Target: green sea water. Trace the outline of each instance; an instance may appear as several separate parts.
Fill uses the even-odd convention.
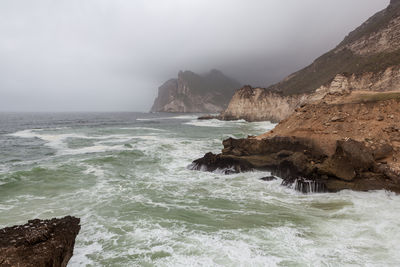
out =
[[[237,138],[260,134],[273,128],[270,122],[248,123],[243,121],[225,122],[216,120],[197,121],[195,115],[147,114],[133,113],[88,113],[34,114],[2,113],[0,117],[0,227],[22,224],[33,218],[50,218],[71,215],[81,218],[81,228],[69,266],[400,266],[400,196],[385,191],[367,192],[345,191],[333,194],[303,194],[281,185],[281,179],[266,183],[258,179],[270,174],[266,172],[254,172],[229,175],[191,171],[186,166],[209,151],[220,152],[222,140],[231,137]]]

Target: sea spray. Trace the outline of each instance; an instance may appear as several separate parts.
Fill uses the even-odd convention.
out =
[[[398,256],[400,235],[400,196],[383,191],[371,192],[342,191],[338,193],[304,194],[283,185],[280,178],[268,182],[260,181],[260,177],[271,176],[269,172],[253,172],[228,174],[191,171],[186,168],[192,161],[210,151],[217,153],[222,149],[221,142],[229,133],[241,136],[260,134],[267,130],[256,123],[232,122],[221,127],[189,124],[194,118],[157,114],[104,115],[82,114],[67,118],[62,114],[53,114],[46,120],[27,118],[14,123],[0,138],[1,153],[0,158],[0,226],[16,225],[36,217],[43,218],[60,217],[70,214],[81,218],[82,228],[77,240],[70,266],[135,266],[139,265],[172,266],[207,266],[352,265],[370,265],[393,266],[400,265]],[[52,135],[62,141],[56,146],[49,146],[50,140],[42,139],[43,135]],[[36,136],[24,136],[10,135],[24,130]],[[308,191],[319,191],[307,184]]]

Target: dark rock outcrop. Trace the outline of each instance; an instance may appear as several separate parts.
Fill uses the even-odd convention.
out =
[[[260,178],[260,180],[268,182],[271,181],[277,180],[277,178],[276,177],[271,175],[272,176],[268,176]]]
[[[303,192],[313,191],[320,192],[334,192],[345,189],[349,189],[363,191],[384,189],[400,193],[400,131],[397,126],[400,122],[400,93],[376,93],[367,92],[347,94],[343,96],[335,95],[325,97],[319,104],[306,105],[298,110],[287,119],[278,124],[273,131],[259,136],[242,139],[228,139],[223,141],[223,149],[221,154],[216,155],[209,153],[202,158],[194,161],[190,168],[196,170],[210,171],[223,170],[230,173],[253,170],[267,170],[284,179],[283,185],[291,185]],[[378,114],[384,117],[384,120],[374,120]]]
[[[210,72],[204,75],[199,75],[190,71],[180,72],[179,71],[178,78],[169,80],[159,87],[158,94],[151,109],[151,112],[206,112],[217,113],[226,108],[230,99],[236,90],[240,88],[240,83],[224,75],[221,71],[215,70],[211,70]]]
[[[51,266],[56,267],[60,266],[65,267],[72,256],[76,237],[80,230],[80,219],[68,216],[60,219],[42,220],[37,219],[28,221],[25,225],[16,226],[0,229],[0,266],[8,267],[15,266],[34,267]]]
[[[337,141],[336,151],[332,156],[319,152],[319,148],[313,144],[313,140],[293,137],[275,137],[263,140],[251,139],[231,139],[225,140],[223,153],[216,155],[209,153],[202,158],[194,161],[190,168],[194,170],[210,171],[223,170],[223,173],[236,173],[255,169],[271,171],[273,175],[283,178],[283,185],[294,185],[297,190],[304,192],[334,192],[346,189],[362,191],[385,189],[400,193],[400,178],[397,174],[390,175],[389,170],[374,160],[372,151],[361,143],[354,140]]]
[[[206,115],[198,117],[198,120],[206,120],[219,119],[219,116],[216,116],[208,114],[209,115]]]

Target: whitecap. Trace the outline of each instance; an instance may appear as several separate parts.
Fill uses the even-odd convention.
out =
[[[89,136],[84,134],[70,133],[53,134],[39,133],[35,132],[38,130],[31,129],[20,131],[8,135],[23,138],[37,138],[41,139],[46,142],[46,145],[56,150],[58,155],[71,155],[78,154],[95,153],[111,151],[116,150],[127,150],[126,146],[120,145],[105,145],[105,143],[116,142],[125,142],[131,140],[134,136],[125,135],[121,134],[117,134],[102,136]],[[73,149],[68,147],[66,140],[69,138],[90,139],[99,140],[108,140],[106,141],[100,141],[96,142],[93,146],[86,147]]]
[[[195,119],[185,123],[184,124],[193,126],[202,127],[218,127],[216,128],[226,127],[231,128],[241,126],[249,126],[252,130],[250,131],[255,131],[263,133],[264,132],[272,130],[276,125],[275,123],[271,123],[270,121],[256,122],[248,122],[244,120],[226,121],[216,119],[206,120],[199,120]]]
[[[201,127],[234,127],[238,125],[239,124],[245,124],[246,122],[245,120],[229,121],[225,121],[216,119],[204,120],[199,120],[195,119],[185,123],[183,124]]]
[[[167,130],[155,128],[145,127],[123,127],[125,128],[120,128],[118,129],[125,130],[143,130],[152,131],[163,132],[167,132]]]
[[[183,120],[187,120],[196,119],[200,116],[198,115],[181,115],[177,116],[165,117],[145,118],[138,118],[135,120],[140,121],[146,121],[163,120],[178,119]]]

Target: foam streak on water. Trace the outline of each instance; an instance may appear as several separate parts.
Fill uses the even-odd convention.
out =
[[[400,266],[398,254],[400,250],[400,196],[383,191],[369,192],[344,191],[334,194],[304,194],[280,185],[282,180],[265,182],[258,179],[270,175],[264,171],[229,175],[191,171],[185,167],[208,151],[218,152],[222,148],[221,141],[228,137],[241,138],[262,133],[274,127],[272,123],[224,122],[216,120],[196,121],[194,115],[172,116],[133,114],[142,120],[127,120],[129,114],[123,114],[123,120],[116,115],[103,115],[99,123],[99,115],[76,114],[59,128],[59,121],[46,124],[22,120],[0,136],[0,145],[3,152],[0,157],[0,227],[23,223],[32,218],[49,218],[70,215],[81,217],[82,229],[77,239],[74,255],[68,266],[364,266]]]

